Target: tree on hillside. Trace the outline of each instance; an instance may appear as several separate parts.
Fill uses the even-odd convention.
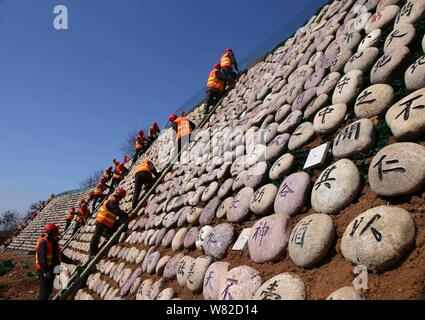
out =
[[[81,181],[79,185],[81,189],[82,188],[92,188],[96,186],[103,175],[103,170],[98,170],[94,172]]]
[[[4,231],[12,231],[18,226],[20,222],[20,218],[19,213],[15,210],[6,210],[2,215],[0,218],[0,225]]]

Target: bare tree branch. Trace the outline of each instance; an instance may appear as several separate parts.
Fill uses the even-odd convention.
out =
[[[96,186],[103,175],[103,170],[99,170],[94,172],[81,181],[79,185],[81,189],[82,188],[92,188]]]

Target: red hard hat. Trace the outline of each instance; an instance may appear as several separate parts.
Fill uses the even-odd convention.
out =
[[[58,230],[58,227],[54,224],[47,224],[45,227],[44,232],[47,233],[48,233],[54,230]]]
[[[221,64],[220,63],[216,63],[214,66],[215,69],[221,69]]]
[[[177,120],[177,115],[175,114],[170,114],[169,119],[170,122],[173,122],[176,118]]]
[[[230,48],[227,48],[226,51],[227,52],[231,52],[234,51]]]
[[[124,198],[126,195],[126,191],[124,189],[120,188],[116,190],[115,193],[116,194],[122,198]]]
[[[143,130],[139,130],[138,133],[139,135],[143,136],[144,135],[144,131]]]
[[[113,159],[113,163],[116,163],[118,160],[117,159]]]
[[[154,127],[158,127],[158,123],[156,122],[154,122],[153,125]]]

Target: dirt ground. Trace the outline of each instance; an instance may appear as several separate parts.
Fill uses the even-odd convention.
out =
[[[34,272],[35,257],[24,253],[12,252],[5,252],[0,254],[0,261],[11,260],[14,265],[11,271],[5,275],[0,276],[0,300],[36,300],[38,292],[38,282],[36,277],[31,277],[26,274],[29,272]]]

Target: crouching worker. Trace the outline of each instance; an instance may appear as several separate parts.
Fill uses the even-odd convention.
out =
[[[91,213],[86,203],[83,203],[79,208],[77,213],[76,214],[74,219],[76,222],[75,227],[74,225],[73,235],[78,231],[81,226],[85,225],[85,222],[89,217]]]
[[[139,197],[141,190],[144,185],[147,186],[144,188],[151,188],[158,177],[158,173],[157,173],[156,169],[151,161],[145,160],[140,164],[136,167],[135,174],[135,184],[132,203],[132,209],[134,210],[138,203]]]
[[[117,231],[119,227],[127,221],[127,219],[132,217],[134,215],[131,213],[127,213],[120,208],[119,203],[126,195],[126,190],[119,188],[104,202],[96,216],[95,230],[90,242],[90,247],[89,254],[91,260],[97,253],[100,239],[103,234],[107,238],[109,238]]]
[[[55,275],[54,272],[56,267],[60,265],[61,262],[77,265],[78,263],[64,255],[61,251],[61,248],[59,244],[59,228],[54,224],[47,224],[44,231],[46,235],[42,235],[38,238],[36,248],[36,269],[39,282],[39,300],[48,300],[53,290],[54,279]]]

